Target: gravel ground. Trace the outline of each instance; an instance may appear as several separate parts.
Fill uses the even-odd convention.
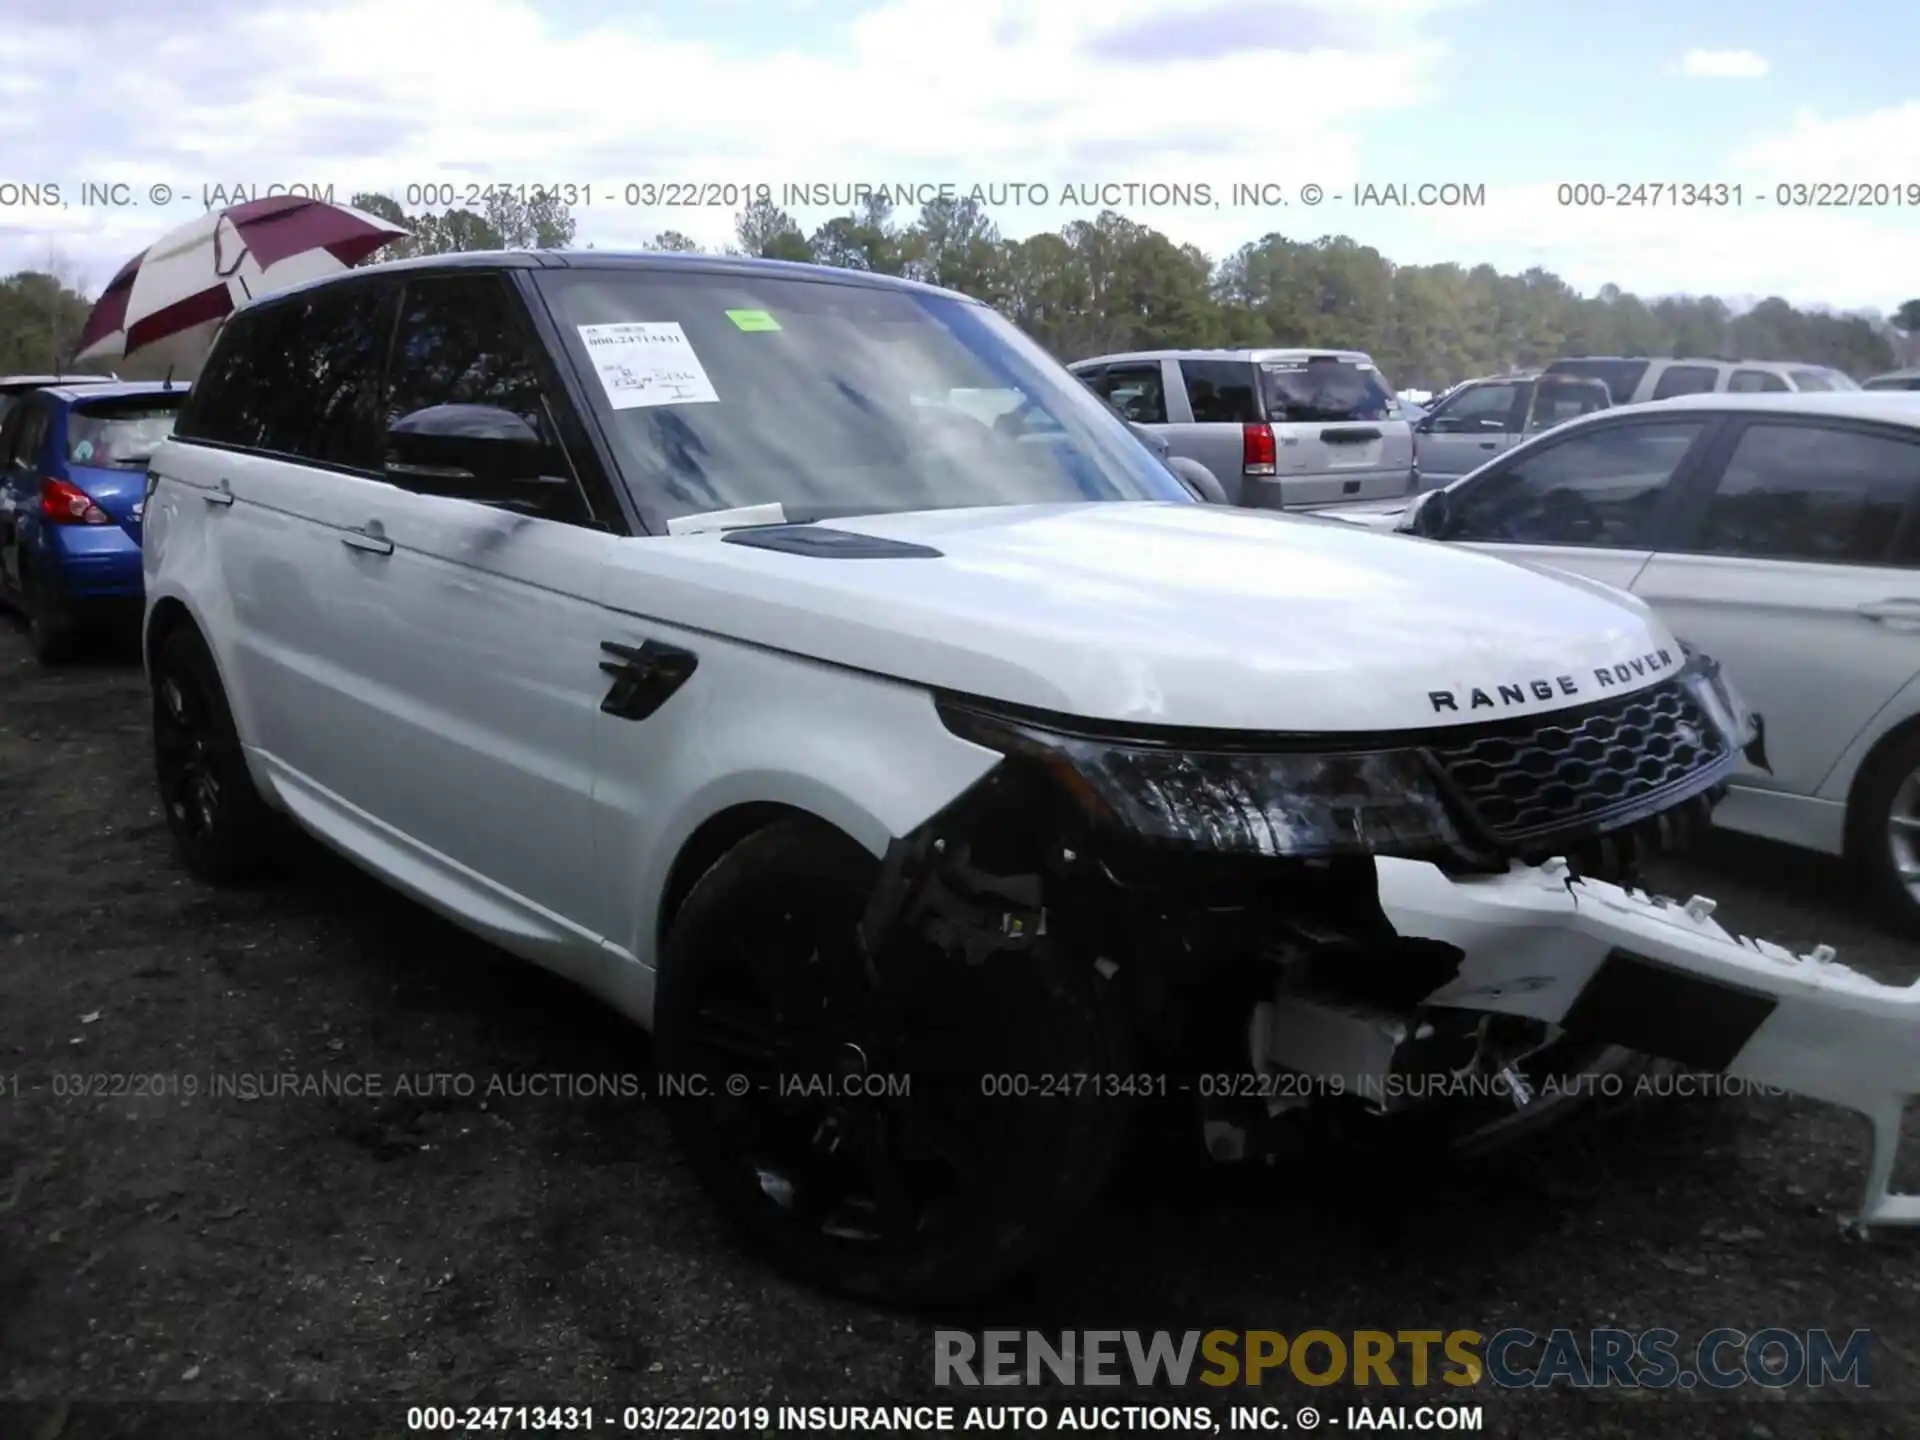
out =
[[[740,1250],[707,1212],[645,1102],[568,1096],[548,1077],[645,1075],[647,1040],[573,990],[469,938],[314,848],[286,879],[251,891],[215,892],[184,876],[151,797],[143,677],[126,652],[44,673],[13,626],[0,623],[0,1401],[0,1435],[79,1436],[90,1422],[61,1401],[364,1400],[402,1434],[405,1405],[426,1402],[620,1404],[955,1401],[931,1385],[933,1317],[883,1312],[789,1285]],[[947,1323],[1027,1328],[1305,1329],[1665,1326],[1693,1339],[1719,1326],[1875,1331],[1871,1396],[1748,1390],[1732,1401],[1690,1392],[1474,1393],[1491,1435],[1865,1436],[1914,1434],[1920,1387],[1920,1273],[1908,1242],[1847,1240],[1835,1222],[1860,1180],[1865,1127],[1807,1102],[1724,1096],[1650,1101],[1473,1172],[1345,1178],[1338,1154],[1257,1181],[1148,1157],[1132,1163],[1067,1250],[1015,1296]],[[1716,895],[1729,925],[1804,947],[1823,940],[1884,979],[1920,976],[1920,956],[1876,925],[1838,868],[1768,848],[1725,842],[1661,878],[1669,891]],[[378,1077],[376,1097],[209,1095],[215,1080],[325,1073]],[[1266,1398],[1323,1407],[1461,1396],[1292,1388]],[[62,1095],[80,1077],[153,1077],[110,1094]],[[155,1434],[186,1435],[185,1409]]]

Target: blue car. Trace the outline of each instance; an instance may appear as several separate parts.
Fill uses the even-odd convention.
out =
[[[102,623],[138,615],[143,593],[140,532],[148,458],[170,431],[189,390],[184,384],[118,382],[44,386],[19,397],[0,422],[0,598],[26,614],[35,655],[48,664],[71,656],[89,630]]]

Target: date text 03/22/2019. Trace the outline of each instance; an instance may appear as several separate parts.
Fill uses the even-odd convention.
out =
[[[1920,181],[1867,182],[1863,181],[1781,181],[1769,185],[1734,182],[1610,181],[1561,182],[1555,189],[1556,204],[1564,208],[1701,209],[1920,209]]]

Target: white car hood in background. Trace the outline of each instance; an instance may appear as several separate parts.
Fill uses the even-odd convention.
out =
[[[606,571],[604,601],[620,611],[909,682],[1087,718],[1174,726],[1304,732],[1374,731],[1436,726],[1565,708],[1654,684],[1680,666],[1681,648],[1645,606],[1618,592],[1566,583],[1489,556],[1344,524],[1199,505],[1107,503],[922,512],[828,522],[826,527],[937,548],[941,558],[821,558],[726,542],[719,533],[629,539]]]

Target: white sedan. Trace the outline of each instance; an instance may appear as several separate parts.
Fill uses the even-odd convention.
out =
[[[1715,821],[1723,827],[1854,859],[1905,922],[1920,928],[1920,397],[1895,393],[1698,394],[1600,412],[1516,448],[1446,488],[1408,502],[1326,512],[1380,528],[1398,529],[1588,576],[1647,600],[1683,640],[1718,659],[1764,721],[1764,767],[1746,764]]]

